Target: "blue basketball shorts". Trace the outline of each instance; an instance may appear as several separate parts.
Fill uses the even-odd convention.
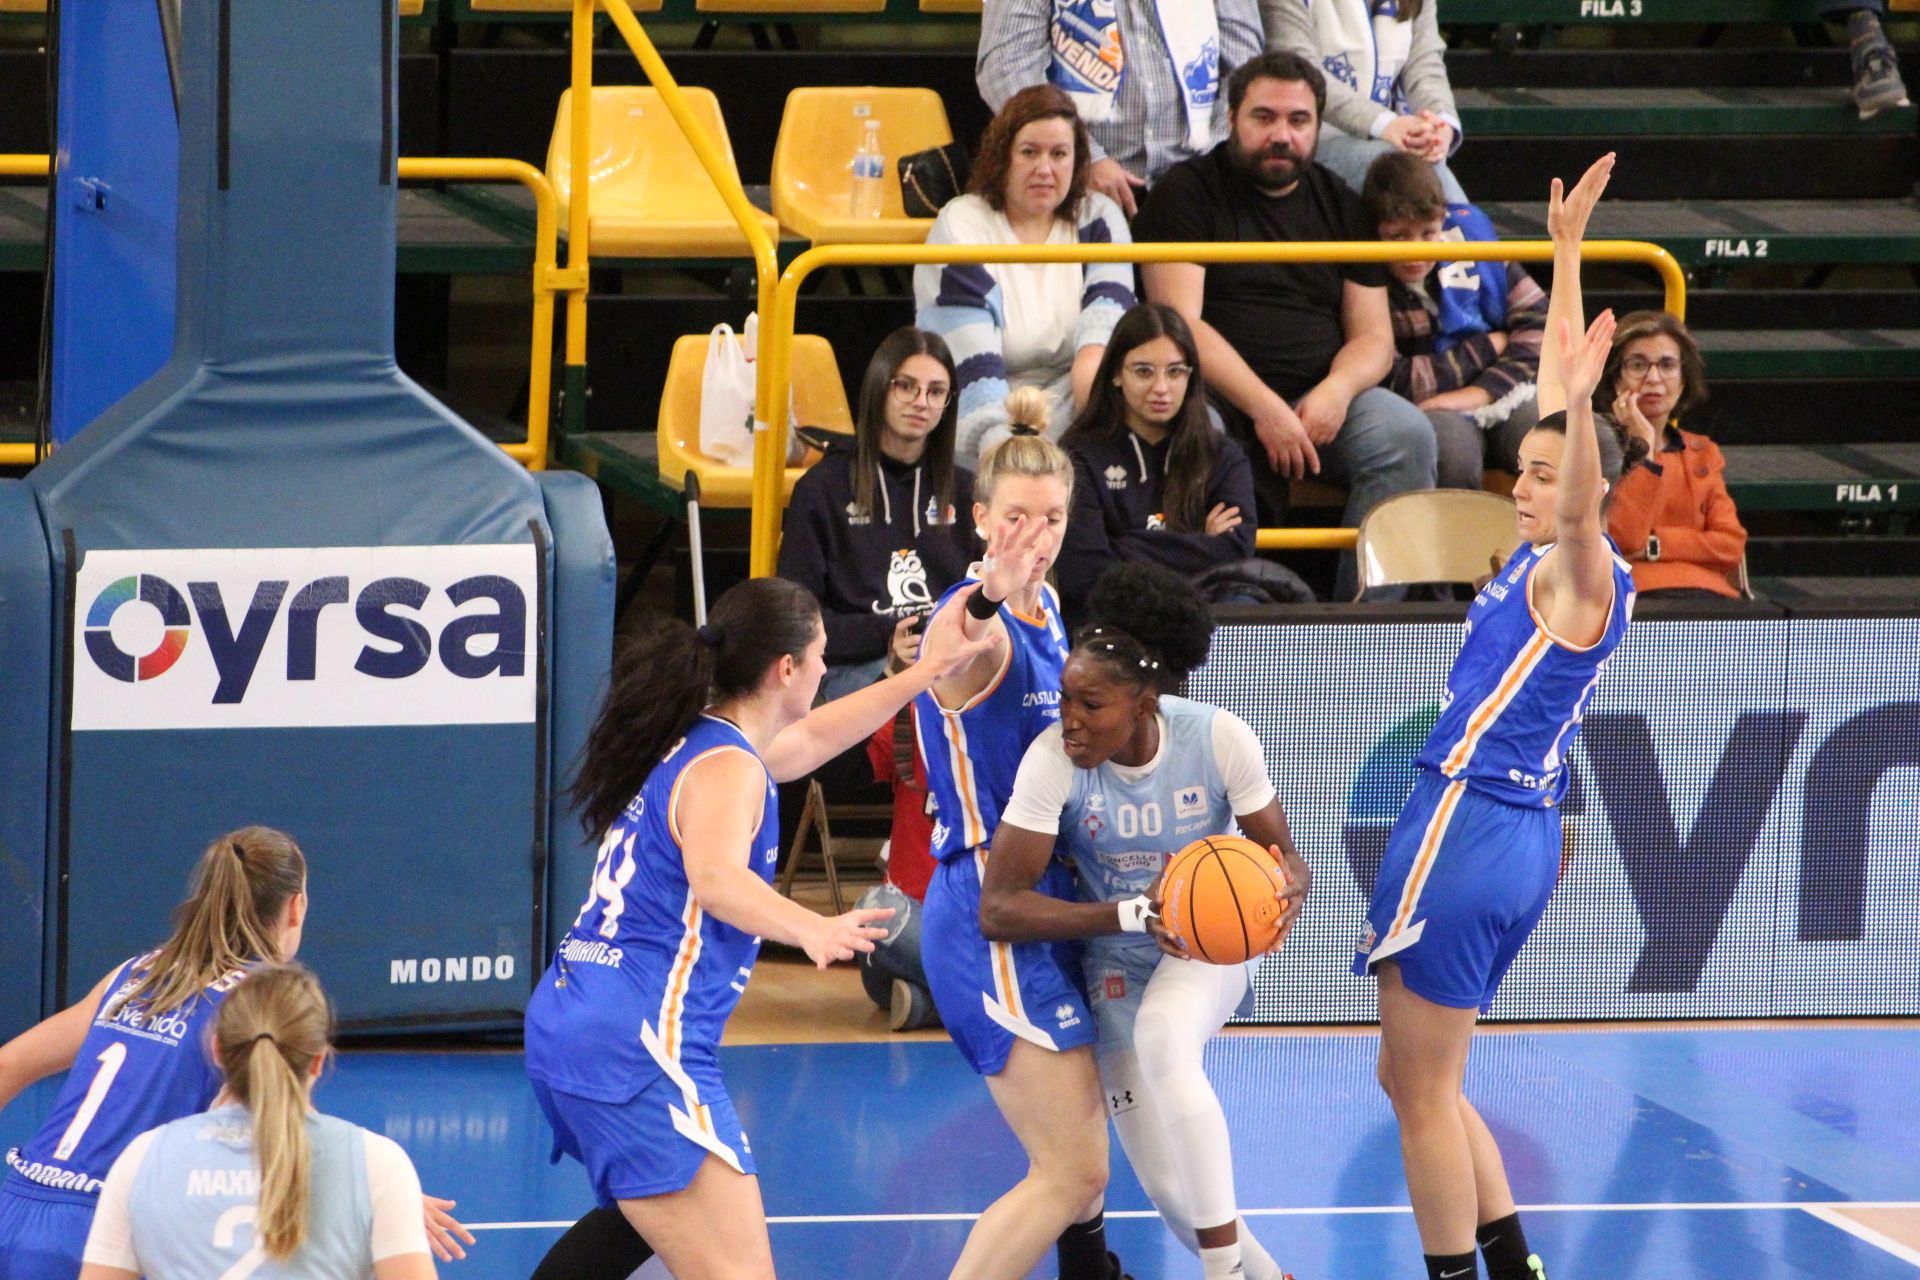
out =
[[[39,1188],[14,1176],[0,1186],[0,1280],[74,1280],[80,1270],[86,1241],[97,1202],[95,1198]]]
[[[921,938],[922,958],[936,1007],[957,1048],[977,1073],[989,1077],[1003,1070],[1016,1037],[1057,1052],[1093,1043],[1096,1031],[1078,980],[1078,949],[1069,943],[998,943],[985,940],[979,925],[980,880],[987,857],[984,847],[940,863],[926,891]],[[1072,872],[1055,860],[1035,887],[1038,892],[1066,901],[1076,901]]]
[[[610,1103],[582,1097],[534,1080],[530,1084],[554,1135],[552,1161],[568,1155],[586,1166],[598,1205],[611,1206],[618,1200],[644,1198],[686,1189],[710,1153],[742,1174],[753,1175],[756,1171],[747,1137],[715,1063],[684,1058],[677,1064],[682,1080],[662,1072],[626,1102]]]
[[[1488,1010],[1503,977],[1543,913],[1558,877],[1562,843],[1561,820],[1556,809],[1514,806],[1470,790],[1466,784],[1423,769],[1388,841],[1352,969],[1360,977],[1384,959],[1395,960],[1407,989],[1437,1005]]]

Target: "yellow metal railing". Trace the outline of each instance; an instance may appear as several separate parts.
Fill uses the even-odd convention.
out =
[[[972,246],[950,245],[824,245],[802,252],[781,274],[770,308],[762,301],[758,362],[760,403],[753,486],[750,569],[755,577],[773,573],[777,557],[786,448],[786,415],[767,413],[766,406],[783,397],[791,376],[791,355],[799,289],[809,274],[823,268],[859,265],[1086,263],[1251,263],[1256,262],[1551,261],[1554,246],[1548,240],[1432,243],[1256,243]],[[1686,285],[1679,263],[1663,247],[1639,241],[1593,241],[1582,245],[1582,259],[1591,262],[1639,262],[1653,267],[1662,276],[1666,308],[1684,319]],[[1351,548],[1356,532],[1348,529],[1260,529],[1255,542],[1262,549]]]
[[[762,225],[739,180],[697,122],[674,79],[625,0],[597,0],[625,40],[714,185],[750,248],[756,271],[757,305],[763,328],[769,314],[777,267],[774,241]],[[576,262],[574,246],[587,245],[588,223],[585,198],[589,184],[582,176],[590,173],[588,111],[591,95],[592,23],[596,0],[574,0],[573,18],[572,173],[569,214],[569,263]],[[774,447],[785,448],[786,387],[773,381],[762,365],[756,380],[756,428],[777,420],[783,425],[777,437],[764,430],[755,430],[755,475],[784,464],[784,455],[770,452]],[[575,329],[569,312],[569,339]]]
[[[407,181],[515,181],[530,189],[535,201],[536,221],[532,283],[533,311],[529,377],[528,434],[526,441],[501,444],[502,451],[533,470],[545,468],[550,428],[554,299],[557,292],[567,292],[571,308],[577,299],[583,307],[587,272],[561,272],[557,267],[557,200],[551,183],[539,169],[518,160],[482,158],[403,157],[398,160],[398,178]],[[0,155],[0,176],[45,176],[49,170],[48,155]],[[31,465],[40,461],[32,443],[0,443],[0,465]]]
[[[400,157],[397,174],[403,181],[518,181],[535,196],[536,221],[532,283],[533,318],[530,346],[527,441],[501,444],[502,451],[532,470],[544,469],[548,458],[552,387],[552,364],[555,293],[567,292],[570,305],[575,294],[584,299],[585,287],[584,271],[577,280],[557,268],[557,201],[553,186],[543,172],[519,160],[486,158]]]
[[[0,176],[46,176],[49,171],[50,158],[43,154],[0,154]],[[28,442],[0,442],[0,466],[34,466],[40,459],[35,444]]]

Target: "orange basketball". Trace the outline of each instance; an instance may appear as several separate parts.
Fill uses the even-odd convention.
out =
[[[1285,938],[1279,923],[1287,908],[1281,897],[1288,885],[1284,872],[1265,848],[1240,836],[1212,836],[1199,839],[1177,852],[1164,870],[1160,891],[1162,920],[1168,931],[1183,942],[1194,958],[1217,964],[1239,964],[1276,949]]]

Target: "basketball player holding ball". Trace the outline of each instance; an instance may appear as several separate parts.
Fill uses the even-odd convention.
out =
[[[995,941],[1086,938],[1083,968],[1097,1030],[1096,1061],[1112,1119],[1133,1168],[1170,1230],[1203,1261],[1204,1276],[1278,1280],[1284,1275],[1237,1215],[1227,1119],[1202,1067],[1202,1049],[1248,998],[1259,956],[1233,964],[1197,963],[1156,917],[1151,892],[1171,854],[1201,837],[1224,835],[1236,824],[1274,858],[1285,878],[1278,937],[1298,914],[1312,874],[1296,851],[1259,744],[1250,728],[1232,713],[1171,695],[1187,672],[1204,661],[1214,627],[1207,605],[1185,579],[1155,564],[1117,564],[1102,576],[1089,601],[1093,623],[1081,633],[1062,674],[1061,722],[1042,733],[1027,750],[992,845],[981,900],[982,928]],[[1080,901],[1069,903],[1037,891],[1058,849],[1078,870]]]
[[[1570,193],[1553,180],[1548,222],[1555,249],[1554,281],[1539,379],[1540,423],[1520,444],[1521,475],[1514,490],[1521,546],[1471,605],[1438,720],[1417,759],[1418,779],[1386,848],[1353,971],[1378,978],[1382,1036],[1378,1075],[1398,1118],[1410,1196],[1431,1280],[1462,1280],[1477,1275],[1476,1243],[1493,1280],[1545,1280],[1545,1266],[1526,1244],[1497,1145],[1462,1088],[1474,1025],[1543,912],[1557,878],[1563,837],[1556,806],[1569,788],[1564,762],[1606,662],[1626,632],[1634,599],[1631,572],[1604,532],[1608,487],[1636,457],[1616,423],[1596,423],[1591,399],[1609,352],[1615,322],[1608,312],[1583,331],[1579,280],[1581,240],[1613,166],[1612,154],[1595,162]]]

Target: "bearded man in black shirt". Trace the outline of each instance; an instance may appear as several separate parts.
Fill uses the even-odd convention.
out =
[[[1178,309],[1194,331],[1206,380],[1229,426],[1253,460],[1261,524],[1284,521],[1288,480],[1320,474],[1349,488],[1342,522],[1355,527],[1374,505],[1396,494],[1435,486],[1437,449],[1431,423],[1412,403],[1378,385],[1390,369],[1393,347],[1384,266],[1334,263],[1143,264],[1146,295]],[[1313,160],[1326,86],[1320,69],[1294,53],[1273,50],[1237,68],[1229,83],[1230,135],[1211,151],[1170,168],[1155,186],[1133,227],[1136,241],[1219,242],[1375,240],[1377,233],[1358,194]],[[1342,557],[1335,598],[1351,598],[1357,586],[1353,556]]]

